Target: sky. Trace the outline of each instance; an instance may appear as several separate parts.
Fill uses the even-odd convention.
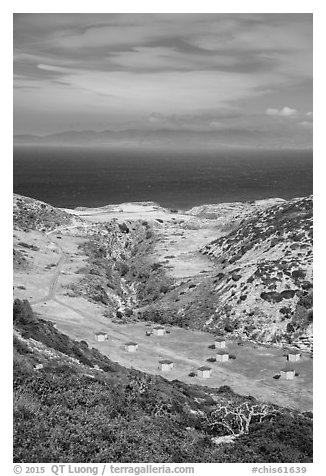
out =
[[[182,13],[178,14],[93,14],[15,13],[14,21],[14,133],[42,135],[72,130],[123,130],[136,129],[144,131],[160,129],[210,131],[220,134],[227,130],[229,140],[236,144],[239,136],[254,134],[255,139],[275,147],[293,147],[306,148],[312,146],[312,14],[221,14],[217,13],[203,14]]]

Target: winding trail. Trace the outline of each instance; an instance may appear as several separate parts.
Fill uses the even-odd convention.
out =
[[[56,300],[55,298],[58,282],[62,268],[66,260],[66,256],[63,251],[62,247],[55,242],[49,238],[50,233],[57,233],[58,229],[46,233],[46,237],[50,243],[54,244],[59,251],[60,256],[55,268],[53,276],[49,284],[49,289],[47,295],[41,298],[31,301],[31,305],[33,305],[51,300]]]

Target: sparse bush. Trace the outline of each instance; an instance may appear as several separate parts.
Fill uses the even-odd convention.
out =
[[[231,387],[230,387],[227,385],[223,385],[218,388],[217,392],[221,394],[225,393],[228,394],[234,394],[234,392]]]
[[[291,310],[291,308],[287,307],[283,307],[281,308],[280,308],[279,312],[284,315],[286,315],[290,314]]]
[[[127,223],[119,223],[118,225],[121,232],[124,233],[128,234],[130,230],[129,229],[127,225],[125,224]]]

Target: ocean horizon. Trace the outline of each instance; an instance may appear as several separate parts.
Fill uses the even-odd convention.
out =
[[[14,146],[13,157],[13,192],[38,199],[62,208],[95,207],[126,202],[153,201],[164,207],[185,210],[199,205],[240,201],[247,201],[274,198],[288,199],[313,194],[313,150],[294,150],[290,149],[274,150],[248,149],[206,150],[183,150],[113,149],[94,147]]]

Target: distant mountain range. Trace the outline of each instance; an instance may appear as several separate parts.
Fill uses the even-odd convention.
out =
[[[83,145],[98,146],[102,145],[121,146],[164,147],[191,147],[198,146],[207,148],[216,147],[250,147],[279,148],[279,144],[275,144],[264,132],[256,130],[247,130],[238,128],[237,130],[231,129],[226,129],[214,131],[172,130],[168,129],[152,130],[140,130],[134,129],[119,131],[93,131],[89,130],[79,131],[69,131],[48,135],[41,136],[31,135],[14,135],[14,145],[67,145],[74,146]],[[290,148],[296,144],[289,144]]]

